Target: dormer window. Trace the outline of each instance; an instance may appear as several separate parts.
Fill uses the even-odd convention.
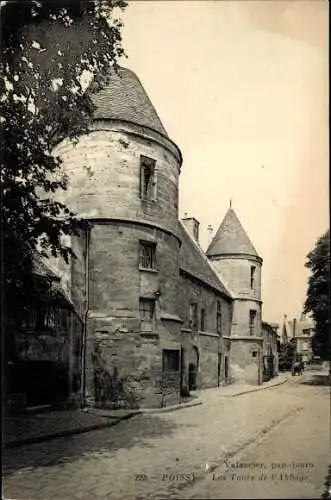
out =
[[[153,159],[144,156],[140,156],[140,198],[143,200],[156,201],[156,161]]]

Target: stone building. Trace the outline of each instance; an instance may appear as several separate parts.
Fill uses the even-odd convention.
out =
[[[181,245],[180,254],[180,276],[179,285],[180,291],[179,300],[180,308],[179,312],[183,322],[181,330],[181,337],[185,375],[184,379],[186,388],[191,389],[197,388],[214,387],[230,382],[229,358],[230,352],[230,339],[232,316],[232,297],[217,275],[210,262],[199,245],[199,222],[193,218],[186,218],[181,221],[180,228]]]
[[[277,332],[278,325],[275,326],[275,324],[269,323],[263,321],[262,324],[263,346],[263,381],[267,381],[269,380],[278,374],[279,366],[279,351],[280,343],[279,338]]]
[[[295,345],[295,352],[298,357],[305,363],[311,362],[313,354],[312,347],[312,337],[313,339],[315,325],[312,319],[307,317],[303,313],[299,319],[295,318],[290,322],[291,326],[292,336],[291,342]]]
[[[81,367],[80,393],[84,402],[105,407],[161,407],[176,403],[191,390],[237,382],[262,383],[263,347],[261,310],[261,260],[231,206],[205,255],[199,243],[199,223],[193,218],[178,219],[178,184],[182,161],[181,151],[167,134],[151,102],[137,76],[128,69],[120,68],[118,75],[113,74],[107,86],[94,97],[96,110],[88,132],[74,145],[68,140],[58,145],[55,151],[62,159],[64,171],[69,180],[68,190],[57,194],[57,198],[88,222],[88,228],[68,241],[76,256],[68,264],[50,259],[48,263],[60,278],[63,291],[83,325],[81,356],[78,361]]]
[[[206,253],[218,274],[230,291],[233,299],[233,316],[231,328],[231,374],[233,381],[258,384],[262,382],[262,347],[263,342],[262,329],[261,273],[262,259],[257,253],[230,204],[229,209],[208,248]]]
[[[28,305],[19,316],[13,318],[10,327],[10,335],[12,346],[6,358],[8,365],[7,380],[8,386],[5,394],[9,399],[8,404],[10,412],[15,411],[17,406],[30,407],[68,404],[75,406],[79,401],[79,391],[81,376],[81,347],[83,327],[82,319],[66,296],[60,283],[60,279],[36,256],[33,265],[33,274],[34,288],[28,298]]]

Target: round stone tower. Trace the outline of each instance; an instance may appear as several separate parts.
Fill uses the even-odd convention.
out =
[[[261,383],[262,357],[262,320],[261,279],[262,258],[257,253],[234,211],[231,205],[207,250],[207,255],[220,277],[230,290],[234,299],[231,332],[230,375],[234,381],[257,384]]]
[[[66,140],[57,149],[69,180],[69,188],[64,194],[64,201],[68,207],[90,223],[84,255],[84,266],[73,259],[71,270],[71,289],[74,296],[80,293],[85,276],[85,318],[86,338],[85,395],[99,402],[114,406],[162,406],[179,397],[175,379],[166,397],[160,388],[164,386],[163,350],[180,352],[180,320],[178,316],[178,257],[180,242],[178,235],[178,182],[182,159],[180,150],[169,138],[152,104],[137,76],[128,69],[120,68],[118,74],[113,73],[107,86],[94,97],[96,111],[88,134],[81,136],[76,146]]]

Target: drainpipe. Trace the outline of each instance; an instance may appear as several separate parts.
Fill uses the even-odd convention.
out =
[[[85,306],[84,319],[83,330],[82,353],[82,374],[81,397],[81,406],[84,407],[86,406],[86,351],[87,329],[87,324],[89,308],[89,251],[90,231],[90,227],[88,227],[86,232],[85,249]]]

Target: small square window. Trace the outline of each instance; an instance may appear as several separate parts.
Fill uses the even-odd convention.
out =
[[[170,350],[164,349],[163,352],[163,363],[162,367],[163,371],[179,371],[179,350]]]
[[[150,201],[156,200],[156,171],[155,164],[156,166],[156,161],[150,158],[141,155],[140,174],[140,198],[143,200],[152,200]]]
[[[155,307],[155,300],[153,299],[140,298],[139,303],[139,307],[141,322],[141,331],[148,332],[154,331],[153,330],[154,315]]]
[[[139,246],[139,267],[146,269],[156,269],[156,245],[157,244],[148,242],[142,241],[140,241]]]
[[[253,351],[252,353],[252,357],[255,358],[257,357],[258,352],[257,351]]]

